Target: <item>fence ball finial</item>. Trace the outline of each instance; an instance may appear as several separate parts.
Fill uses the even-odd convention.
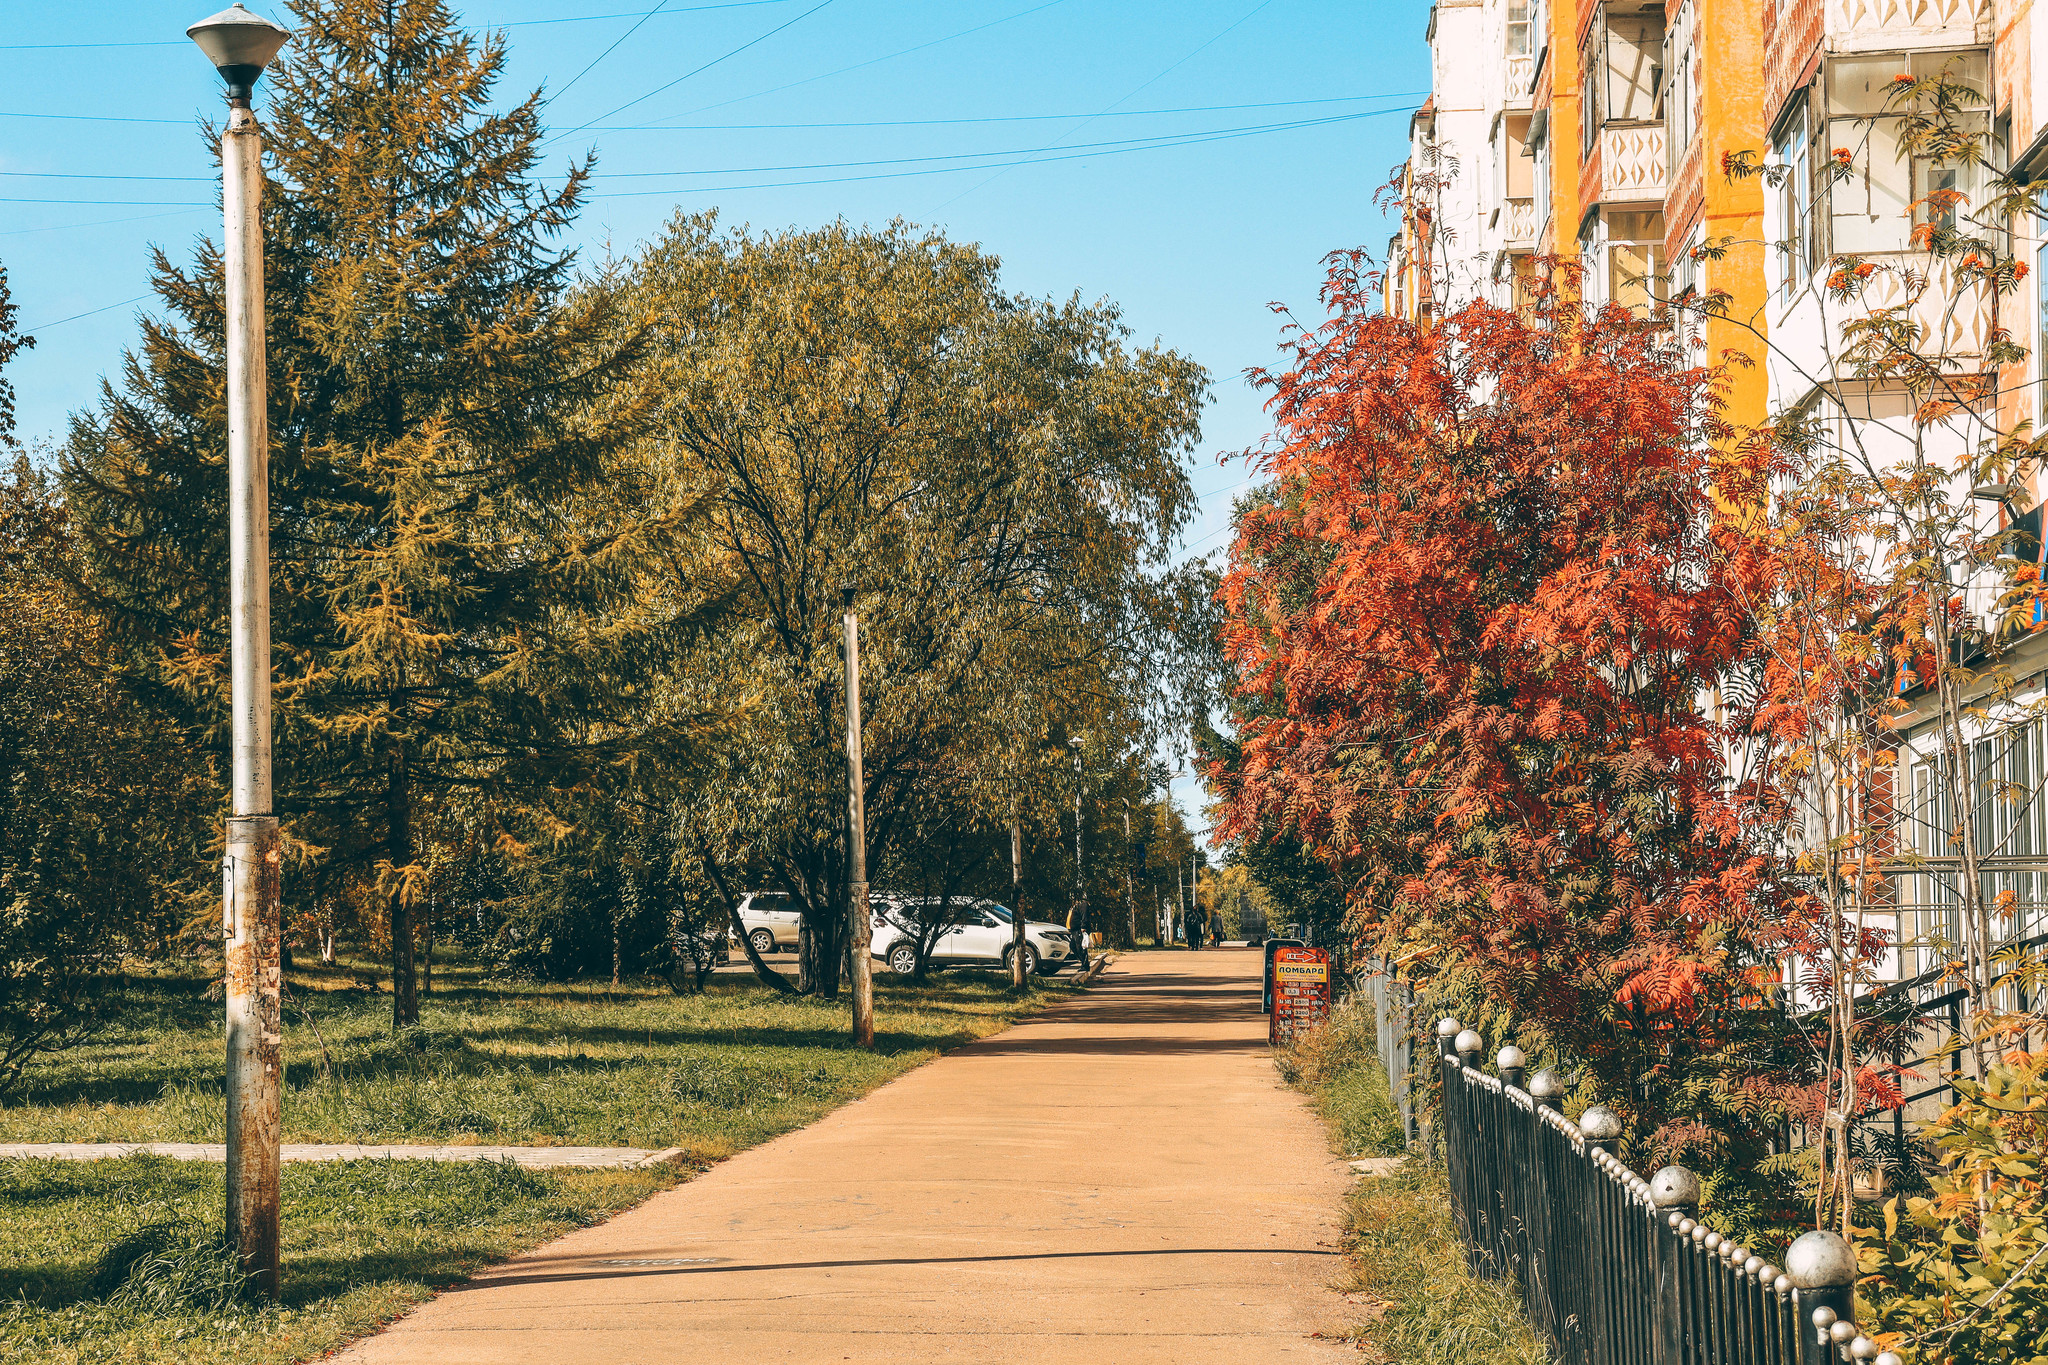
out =
[[[1903,1358],[1893,1352],[1881,1352],[1875,1357],[1873,1365],[1904,1365]]]
[[[1552,1068],[1543,1068],[1530,1078],[1527,1085],[1528,1092],[1539,1104],[1548,1109],[1555,1110],[1560,1109],[1566,1088],[1562,1080]]]
[[[1792,1243],[1786,1254],[1785,1271],[1794,1287],[1805,1290],[1841,1287],[1852,1284],[1856,1277],[1856,1257],[1850,1244],[1838,1234],[1825,1231],[1813,1231],[1804,1234]]]
[[[1438,1023],[1437,1032],[1440,1038],[1454,1038],[1463,1028],[1461,1022],[1453,1016],[1447,1016]]]
[[[1456,1051],[1462,1056],[1474,1055],[1481,1051],[1484,1039],[1475,1031],[1468,1028],[1458,1033],[1455,1042]]]
[[[1878,1355],[1878,1348],[1876,1343],[1866,1336],[1858,1335],[1850,1343],[1848,1349],[1851,1358],[1860,1361],[1868,1361]]]
[[[1527,1058],[1523,1050],[1511,1043],[1499,1050],[1496,1060],[1499,1067],[1503,1069],[1520,1069],[1526,1066]]]
[[[1620,1116],[1606,1106],[1597,1104],[1584,1111],[1577,1125],[1586,1139],[1596,1142],[1610,1142],[1619,1138],[1624,1130]]]
[[[1694,1208],[1700,1203],[1701,1185],[1697,1175],[1681,1165],[1671,1165],[1658,1170],[1650,1180],[1649,1196],[1653,1206],[1661,1209]]]
[[[1860,1334],[1852,1320],[1840,1319],[1828,1329],[1829,1340],[1838,1347],[1846,1347]]]

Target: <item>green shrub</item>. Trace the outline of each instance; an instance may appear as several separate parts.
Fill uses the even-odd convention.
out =
[[[1878,1327],[1874,1340],[1918,1365],[1968,1365],[1996,1360],[2021,1365],[2048,1365],[2048,1196],[2043,1193],[2043,1161],[2048,1142],[2048,1056],[2015,1054],[1979,1085],[1961,1077],[1954,1081],[1960,1100],[1919,1135],[1937,1149],[1943,1170],[1931,1180],[1932,1195],[1887,1201],[1882,1228],[1857,1228],[1862,1291]]]

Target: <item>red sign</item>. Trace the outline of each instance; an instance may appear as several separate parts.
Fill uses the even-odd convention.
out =
[[[1301,947],[1282,947],[1275,952],[1273,966],[1273,1003],[1269,1040],[1274,1045],[1282,1045],[1322,1023],[1329,1014],[1332,991],[1330,955],[1327,950]]]

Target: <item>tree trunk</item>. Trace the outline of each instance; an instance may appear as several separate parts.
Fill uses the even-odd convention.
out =
[[[840,962],[844,949],[843,925],[829,911],[820,916],[807,909],[802,916],[799,932],[799,991],[827,999],[835,999],[839,989]]]
[[[421,994],[430,996],[433,989],[433,956],[436,903],[430,901],[430,906],[424,928],[424,956]]]
[[[393,989],[393,1030],[419,1023],[415,974],[412,912],[400,888],[395,886],[389,901]],[[410,789],[402,751],[394,755],[389,769],[387,855],[394,871],[408,867],[412,860]]]

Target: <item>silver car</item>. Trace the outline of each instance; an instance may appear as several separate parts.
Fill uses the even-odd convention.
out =
[[[757,953],[765,956],[785,948],[795,951],[799,940],[800,912],[792,897],[787,892],[753,892],[744,897],[739,908],[739,916],[749,942]]]

